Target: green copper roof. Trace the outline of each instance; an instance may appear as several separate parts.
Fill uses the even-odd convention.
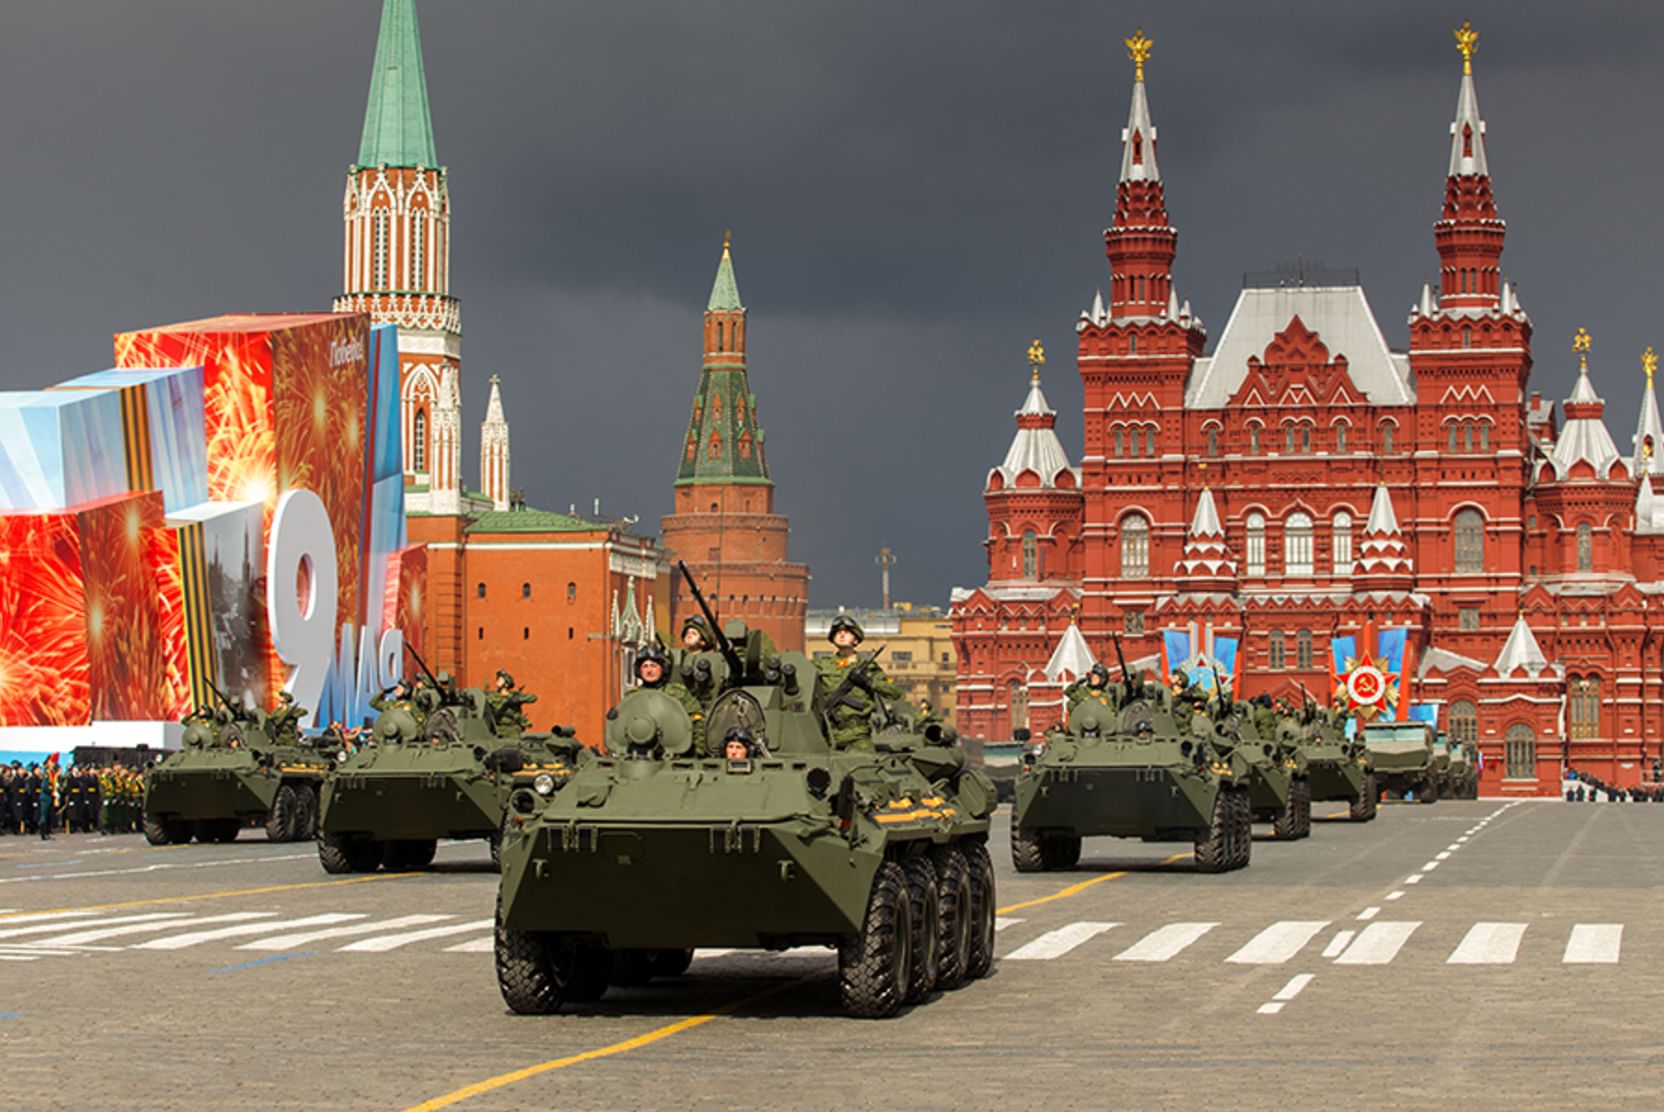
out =
[[[527,508],[522,510],[490,511],[475,514],[467,528],[468,533],[541,532],[590,532],[606,530],[609,525],[587,521],[570,515]]]
[[[739,368],[707,369],[702,372],[678,469],[677,485],[726,482],[771,484],[764,451],[764,431],[757,425],[756,398],[749,390],[746,372]]]
[[[433,167],[438,166],[427,96],[418,24],[414,0],[384,0],[383,10],[358,162],[358,166]]]
[[[729,240],[725,237],[722,254],[706,311],[744,311],[737,288],[731,257]]]

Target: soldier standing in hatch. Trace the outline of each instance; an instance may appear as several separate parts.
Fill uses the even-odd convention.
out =
[[[901,690],[872,658],[863,658],[857,650],[865,635],[856,620],[847,615],[839,615],[831,624],[828,636],[836,651],[833,656],[816,658],[815,663],[827,695],[833,695],[857,669],[839,704],[825,709],[833,748],[843,748],[870,740],[873,732],[872,719],[878,709],[878,700],[900,698]]]
[[[663,647],[655,641],[638,650],[635,669],[639,687],[660,690],[676,700],[687,713],[692,724],[695,751],[702,751],[705,743],[704,708],[697,698],[682,684],[669,681],[669,656]]]
[[[1079,703],[1089,700],[1096,702],[1107,707],[1111,705],[1109,690],[1109,673],[1107,668],[1100,663],[1093,665],[1086,677],[1071,684],[1065,690],[1068,711],[1072,712]]]
[[[487,697],[487,704],[499,733],[516,733],[532,730],[532,724],[528,716],[521,710],[521,706],[537,701],[537,696],[519,689],[510,673],[500,668],[496,673],[494,690]]]
[[[274,742],[291,741],[298,739],[300,722],[306,715],[305,709],[296,704],[292,694],[284,690],[279,697],[279,705],[268,720],[270,734]]]

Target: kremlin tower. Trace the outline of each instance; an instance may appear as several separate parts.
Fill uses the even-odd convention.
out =
[[[685,561],[720,620],[739,618],[767,632],[781,650],[803,651],[809,572],[807,565],[787,561],[789,520],[773,511],[774,486],[767,467],[764,438],[746,371],[747,315],[738,290],[727,236],[704,317],[702,370],[675,481],[675,511],[662,519],[663,544],[673,557]],[[678,578],[672,601],[673,626],[699,611],[685,582]]]

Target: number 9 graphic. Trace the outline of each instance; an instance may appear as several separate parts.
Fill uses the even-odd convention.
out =
[[[294,668],[284,687],[309,714],[303,725],[312,726],[331,664],[338,591],[338,566],[332,527],[323,501],[311,490],[295,489],[281,495],[274,514],[267,554],[267,615],[273,646],[280,660]]]

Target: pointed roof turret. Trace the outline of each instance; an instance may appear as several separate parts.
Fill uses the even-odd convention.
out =
[[[725,231],[722,253],[707,307],[707,312],[723,311],[730,312],[744,310],[737,287],[731,256],[731,231]]]
[[[1463,27],[1454,31],[1458,50],[1463,56],[1463,71],[1455,117],[1450,128],[1452,143],[1448,175],[1453,177],[1464,175],[1488,175],[1484,144],[1485,123],[1480,116],[1473,76],[1472,57],[1478,48],[1478,33],[1465,21]]]
[[[1189,527],[1189,536],[1196,539],[1205,538],[1223,537],[1224,533],[1210,488],[1204,487]]]
[[[1035,475],[1041,488],[1056,488],[1065,472],[1069,475],[1068,486],[1078,486],[1079,474],[1072,466],[1055,430],[1056,417],[1041,389],[1039,369],[1045,362],[1044,348],[1037,338],[1029,345],[1028,358],[1031,374],[1029,391],[1021,408],[1014,413],[1018,428],[1004,461],[989,474],[990,484],[998,474],[1002,486],[1017,486],[1019,476],[1027,472]]]
[[[1660,532],[1659,511],[1659,503],[1652,486],[1650,474],[1643,472],[1638,489],[1634,508],[1636,533],[1640,535],[1652,535]]]
[[[1621,463],[1621,457],[1603,420],[1604,402],[1596,392],[1589,377],[1588,358],[1593,341],[1586,329],[1580,328],[1574,340],[1573,350],[1578,353],[1580,362],[1578,378],[1571,396],[1562,404],[1567,419],[1555,444],[1549,463],[1557,480],[1566,480],[1578,465],[1587,463],[1598,480],[1608,480],[1614,466]]]
[[[1151,120],[1144,82],[1144,67],[1155,44],[1140,31],[1124,41],[1135,70],[1127,127],[1122,132],[1122,156],[1111,225],[1105,232],[1106,255],[1114,276],[1110,292],[1109,317],[1113,319],[1161,317],[1170,304],[1172,263],[1176,253],[1177,231],[1170,226],[1164,200],[1164,188],[1156,161],[1156,130]]]
[[[1144,86],[1144,63],[1150,56],[1154,43],[1139,30],[1133,38],[1125,40],[1129,56],[1135,65],[1135,77],[1127,125],[1122,133],[1123,155],[1119,180],[1123,182],[1134,181],[1160,181],[1160,175],[1156,160],[1156,130],[1151,120]]]
[[[1653,381],[1659,358],[1650,344],[1640,358],[1646,381],[1637,430],[1633,441],[1632,472],[1641,475],[1664,475],[1664,423],[1661,418]]]
[[[1435,239],[1441,262],[1440,312],[1450,316],[1495,311],[1499,306],[1500,258],[1505,238],[1505,224],[1499,217],[1493,196],[1484,139],[1485,125],[1479,111],[1471,61],[1478,47],[1478,33],[1466,22],[1453,33],[1464,63],[1455,117],[1450,126],[1451,148],[1441,218],[1435,224]]]
[[[1045,668],[1046,677],[1055,684],[1067,678],[1077,680],[1085,678],[1097,662],[1076,623],[1071,620]]]
[[[1384,483],[1377,486],[1354,568],[1355,589],[1362,591],[1407,590],[1411,585],[1413,567],[1408,548],[1402,534],[1390,493]]]
[[[1237,568],[1226,544],[1226,538],[1211,489],[1204,487],[1198,500],[1187,534],[1182,557],[1177,563],[1175,570],[1185,592],[1229,592],[1235,580]]]
[[[764,431],[757,423],[756,398],[750,390],[746,361],[748,317],[739,297],[731,252],[731,233],[725,233],[719,264],[704,318],[704,355],[701,381],[696,393],[676,485],[698,483],[755,484],[772,486],[764,452]]]
[[[360,167],[385,165],[398,167],[437,166],[437,161],[414,0],[384,0],[384,4],[358,161]]]
[[[1373,497],[1371,509],[1365,528],[1365,535],[1396,535],[1401,532],[1388,488],[1383,484],[1378,486]]]
[[[487,412],[485,419],[487,423],[495,424],[499,423],[506,424],[506,420],[503,408],[500,391],[500,376],[494,373],[490,378],[490,391]]]
[[[1523,667],[1531,679],[1536,679],[1550,666],[1525,618],[1525,612],[1521,611],[1494,665],[1495,670],[1500,677],[1507,678]]]

